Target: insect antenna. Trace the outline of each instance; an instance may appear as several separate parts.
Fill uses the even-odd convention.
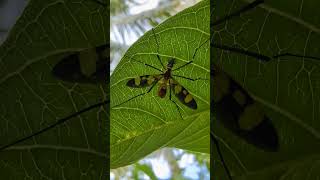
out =
[[[105,101],[92,105],[89,106],[77,112],[59,120],[53,124],[46,127],[25,137],[14,141],[8,144],[4,145],[0,147],[0,151],[4,150],[12,146],[17,144],[34,137],[43,133],[50,129],[54,128],[59,125],[74,117],[78,116],[85,112],[89,111],[102,106],[109,104],[110,102],[109,100],[105,100]]]

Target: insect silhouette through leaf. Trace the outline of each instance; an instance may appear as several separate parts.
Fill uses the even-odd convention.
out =
[[[258,104],[244,88],[223,70],[217,62],[217,59],[211,59],[212,64],[211,69],[211,75],[213,79],[213,100],[212,102],[213,106],[212,111],[219,122],[234,134],[256,147],[265,151],[277,152],[280,147],[277,129],[269,118],[264,112],[260,104]],[[233,53],[246,56],[251,57],[263,63],[278,60],[281,58],[302,58],[314,60],[319,60],[320,58],[314,56],[304,55],[288,52],[277,54],[270,56],[262,54],[236,47],[231,47],[224,44],[220,44],[219,40],[211,41],[212,52],[217,52],[214,50],[220,50],[223,52]],[[213,28],[220,25],[223,25],[233,18],[238,17],[247,12],[254,9],[261,4],[265,2],[261,0],[257,0],[244,6],[238,10],[226,16],[211,23],[212,34],[214,32]],[[211,137],[215,145],[227,175],[230,180],[232,178],[230,171],[219,147],[219,141],[214,137],[216,136],[213,132],[214,126],[211,130]]]
[[[108,44],[94,48],[84,49],[84,50],[74,53],[64,58],[55,65],[52,71],[53,76],[64,81],[75,83],[103,84],[107,84],[109,73],[109,66],[106,64],[109,62],[107,58],[109,57],[108,52],[109,48]],[[19,143],[32,138],[60,125],[66,122],[72,118],[99,107],[108,105],[110,100],[105,100],[103,101],[89,106],[64,118],[63,118],[48,126],[27,136],[7,144],[0,147],[0,151]]]

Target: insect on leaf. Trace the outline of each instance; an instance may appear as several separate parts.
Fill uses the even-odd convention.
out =
[[[160,148],[167,147],[175,147],[200,152],[209,153],[209,104],[210,99],[209,82],[210,75],[209,46],[209,42],[203,43],[209,38],[209,1],[201,1],[201,2],[173,16],[152,30],[146,33],[134,44],[130,48],[120,62],[111,77],[111,135],[110,139],[111,149],[111,167],[114,168],[130,164],[142,158],[152,152]],[[202,78],[207,80],[201,80],[193,81],[179,77],[173,76],[176,81],[190,93],[197,104],[196,111],[194,106],[189,106],[181,102],[176,96],[171,88],[169,80],[157,83],[152,90],[148,93],[135,98],[129,101],[128,100],[140,94],[148,91],[152,87],[147,85],[147,80],[141,80],[146,75],[157,75],[165,73],[167,66],[172,59],[175,59],[172,70],[192,60],[195,50],[204,43],[204,46],[200,47],[195,56],[193,63],[175,71],[172,71],[172,75],[178,75],[196,79],[197,78]],[[159,87],[167,88],[164,97],[164,92],[159,94]],[[151,67],[143,64],[151,65],[163,71],[163,72]],[[176,102],[183,118],[182,119],[175,104]],[[172,98],[175,103],[170,100],[170,89]],[[162,66],[157,56],[161,59],[163,66]],[[142,87],[141,82],[146,87]],[[171,87],[177,87],[176,84]]]

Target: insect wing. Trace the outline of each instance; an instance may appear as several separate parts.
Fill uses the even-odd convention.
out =
[[[128,81],[126,85],[133,88],[142,88],[147,87],[153,85],[155,82],[159,81],[162,77],[162,75],[145,75],[141,76],[138,77],[134,78],[133,78]]]
[[[179,100],[182,103],[188,107],[192,109],[197,109],[197,104],[193,97],[188,91],[188,90],[181,85],[176,81],[172,79],[170,81],[171,90]]]
[[[55,77],[64,81],[72,82],[85,83],[106,83],[106,79],[109,75],[108,56],[108,49],[107,45],[103,45],[95,48],[86,49],[72,54],[64,58],[59,62],[55,66],[52,71],[52,73]]]
[[[263,112],[261,107],[252,98],[239,84],[221,70],[216,67],[213,71],[213,77],[214,89],[213,98],[214,102],[213,107],[218,120],[228,129],[237,135],[245,139],[249,143],[254,145],[267,151],[277,151],[279,147],[278,140],[278,136],[276,131],[272,123]]]

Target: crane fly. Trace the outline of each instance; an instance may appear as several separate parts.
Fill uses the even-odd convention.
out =
[[[195,51],[193,55],[191,60],[176,68],[173,67],[176,63],[175,58],[170,58],[168,61],[166,66],[164,66],[158,52],[156,56],[163,69],[163,70],[149,64],[144,63],[131,57],[135,62],[141,63],[148,67],[152,68],[162,73],[159,74],[138,76],[134,78],[129,79],[125,85],[131,88],[142,88],[151,87],[147,91],[134,96],[127,100],[112,107],[116,107],[126,103],[136,98],[146,94],[150,93],[153,88],[158,84],[158,90],[157,95],[161,98],[165,98],[168,91],[169,91],[169,99],[176,107],[182,120],[183,118],[178,105],[172,98],[172,94],[176,95],[175,96],[182,104],[191,109],[196,110],[198,106],[195,100],[188,90],[179,83],[174,77],[177,77],[192,81],[203,80],[208,80],[203,78],[194,78],[173,74],[173,72],[186,66],[192,64],[196,55],[198,49],[208,42],[209,38],[208,40],[202,43]],[[158,40],[155,33],[153,28],[152,30],[153,36],[157,45],[157,52],[159,48]]]
[[[166,97],[167,91],[169,88],[169,98],[176,106],[178,109],[176,102],[172,100],[172,92],[178,99],[181,103],[188,107],[192,109],[197,109],[197,104],[193,97],[188,91],[188,90],[178,83],[178,82],[172,77],[177,75],[172,75],[173,67],[175,63],[175,59],[170,59],[167,64],[166,69],[166,71],[161,74],[153,75],[145,75],[134,78],[129,80],[126,85],[133,88],[142,88],[151,86],[151,87],[147,92],[147,93],[151,91],[156,84],[158,84],[158,95],[161,99],[162,98]],[[136,96],[137,97],[141,95]],[[192,78],[187,78],[190,79]]]

